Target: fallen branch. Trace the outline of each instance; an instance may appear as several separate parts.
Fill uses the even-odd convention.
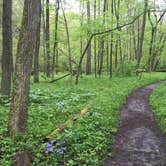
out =
[[[69,120],[62,124],[50,134],[46,137],[49,139],[51,139],[56,137],[59,133],[63,132],[65,128],[73,126],[75,122],[89,112],[89,110],[87,109],[85,109],[83,110],[77,114],[75,115],[70,119]]]
[[[67,74],[63,76],[54,80],[53,80],[48,83],[53,83],[66,77],[72,74]]]

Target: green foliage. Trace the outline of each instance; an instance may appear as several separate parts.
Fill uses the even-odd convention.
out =
[[[154,90],[152,94],[151,99],[150,99],[153,110],[157,117],[157,119],[161,127],[165,134],[166,134],[166,84],[164,84],[160,86]]]
[[[134,90],[149,83],[165,78],[165,74],[156,73],[148,74],[144,73],[140,81],[137,77],[116,78],[115,76],[112,80],[103,75],[100,79],[95,79],[91,76],[83,76],[78,86],[71,84],[71,80],[67,78],[58,82],[55,84],[44,83],[32,84],[30,96],[30,103],[28,123],[28,131],[25,135],[19,134],[13,138],[9,138],[6,133],[7,117],[9,108],[5,105],[1,103],[0,110],[0,143],[1,147],[0,152],[0,165],[11,166],[11,160],[17,151],[27,149],[34,157],[34,165],[40,166],[44,166],[48,165],[52,166],[60,164],[65,164],[69,166],[78,165],[102,165],[102,160],[105,155],[111,152],[112,136],[116,133],[119,121],[119,110],[121,106],[125,101],[127,96]],[[55,145],[53,152],[46,154],[44,152],[46,148],[45,142],[43,141],[46,137],[50,133],[61,124],[70,118],[75,113],[80,112],[83,108],[87,108],[91,111],[86,116],[78,120],[76,124],[72,127],[68,128],[54,140],[58,142],[63,142],[63,146],[66,146],[66,151],[62,154],[57,153],[60,149],[59,145]]]

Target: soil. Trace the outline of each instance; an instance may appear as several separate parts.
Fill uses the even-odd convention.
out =
[[[154,84],[150,85],[143,88],[139,89],[129,96],[126,103],[123,107],[121,111],[121,117],[120,126],[116,135],[113,140],[113,144],[114,154],[113,156],[108,156],[104,161],[103,165],[106,166],[166,166],[166,140],[161,131],[158,125],[154,115],[151,110],[149,103],[149,97],[153,89],[157,87],[159,83]]]

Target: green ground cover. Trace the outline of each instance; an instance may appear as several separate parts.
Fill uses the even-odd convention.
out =
[[[7,117],[9,109],[10,100],[5,100],[0,97],[0,148],[0,165],[5,166],[10,165],[12,157],[19,150],[28,150],[34,155],[34,165],[41,166],[54,166],[59,164],[72,165],[70,166],[79,165],[86,165],[90,166],[101,165],[102,160],[105,155],[111,153],[112,135],[116,134],[119,120],[119,109],[126,100],[127,96],[134,90],[138,88],[159,80],[166,79],[166,75],[163,73],[154,73],[148,74],[144,73],[141,79],[134,77],[115,77],[111,80],[107,77],[103,75],[100,79],[96,79],[92,76],[83,76],[80,81],[79,85],[74,85],[74,79],[66,78],[57,82],[52,84],[44,82],[36,84],[31,83],[30,103],[28,123],[28,131],[26,135],[19,134],[14,138],[7,137],[6,132]],[[81,111],[81,110],[87,107],[90,111],[87,115],[79,120],[75,125],[67,129],[55,139],[55,143],[50,145],[50,153],[46,154],[46,143],[43,141],[46,136],[60,124],[64,122],[74,114]],[[153,98],[157,95],[154,93],[152,100],[153,104]]]
[[[156,116],[160,126],[166,136],[166,83],[161,84],[158,88],[157,88],[154,90],[151,96],[150,100],[152,108]]]

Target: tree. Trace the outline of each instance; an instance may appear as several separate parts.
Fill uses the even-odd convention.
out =
[[[40,43],[40,35],[41,21],[41,0],[39,5],[40,11],[40,15],[38,21],[38,25],[36,35],[36,43],[35,47],[34,60],[34,82],[39,82],[39,57]]]
[[[37,30],[38,28],[38,24],[40,17],[40,0],[25,0],[24,3],[24,8],[23,12],[22,25],[19,37],[17,52],[16,58],[16,62],[14,78],[14,89],[12,102],[10,108],[8,124],[8,131],[10,136],[14,136],[16,132],[25,132],[26,130],[27,119],[28,111],[28,100],[30,85],[30,77],[31,73],[33,56],[35,48]]]
[[[58,70],[58,24],[59,10],[59,0],[56,0],[55,9],[55,26],[54,41],[53,53],[53,57],[52,72],[52,79],[54,79],[54,72],[56,72],[57,74]]]
[[[148,18],[151,26],[151,37],[149,49],[148,67],[147,65],[148,71],[149,71],[153,70],[155,67],[154,68],[155,64],[156,54],[157,50],[156,50],[159,46],[160,48],[160,43],[162,43],[162,38],[161,40],[158,41],[161,41],[161,42],[157,44],[157,47],[156,45],[157,41],[157,37],[158,25],[162,20],[162,19],[164,16],[166,12],[165,10],[160,16],[158,20],[157,15],[155,12],[153,12],[155,20],[155,21],[154,23],[151,17],[151,13],[149,10],[148,14]],[[163,37],[163,35],[162,33],[161,38]],[[163,39],[164,42],[163,45],[165,42]]]
[[[11,83],[13,68],[12,51],[12,0],[3,0],[3,45],[2,62],[2,74],[1,89],[2,95],[7,96],[11,95],[10,94],[11,88]]]
[[[144,11],[142,25],[140,34],[138,38],[139,42],[138,40],[137,56],[137,63],[136,68],[138,69],[140,66],[140,64],[142,56],[143,45],[144,39],[145,29],[146,23],[146,19],[148,4],[148,0],[144,0]]]
[[[94,38],[94,67],[95,79],[97,76],[97,41],[95,36]],[[96,0],[94,0],[94,20],[96,20],[96,8],[97,8],[96,4]],[[95,28],[96,30],[96,25]]]
[[[65,10],[64,10],[62,1],[61,0],[61,5],[64,19],[65,27],[67,38],[68,52],[68,59],[69,73],[72,74],[72,58],[71,51],[70,40],[70,36],[69,32],[67,18],[66,20]]]
[[[102,73],[103,65],[103,61],[104,49],[104,45],[105,41],[103,36],[102,35],[99,43],[100,48],[99,51],[99,67],[98,71],[99,77]],[[105,14],[106,10],[107,0],[104,0],[103,7],[103,26],[105,26]]]
[[[111,33],[111,37],[110,50],[110,69],[109,67],[110,78],[112,78],[113,68],[112,64],[113,50],[113,33]],[[114,7],[114,0],[111,0],[111,18],[113,22]]]
[[[46,35],[46,59],[47,63],[45,64],[47,64],[46,69],[46,73],[47,77],[50,77],[50,27],[49,23],[50,25],[49,21],[50,23],[49,18],[49,0],[46,0],[46,27],[45,31]]]
[[[86,69],[86,73],[87,75],[91,74],[91,43],[90,43],[87,50],[87,54]],[[87,19],[88,19],[87,23],[89,26],[90,22],[90,1],[88,0],[87,3]],[[90,35],[89,29],[88,32],[88,39]]]

